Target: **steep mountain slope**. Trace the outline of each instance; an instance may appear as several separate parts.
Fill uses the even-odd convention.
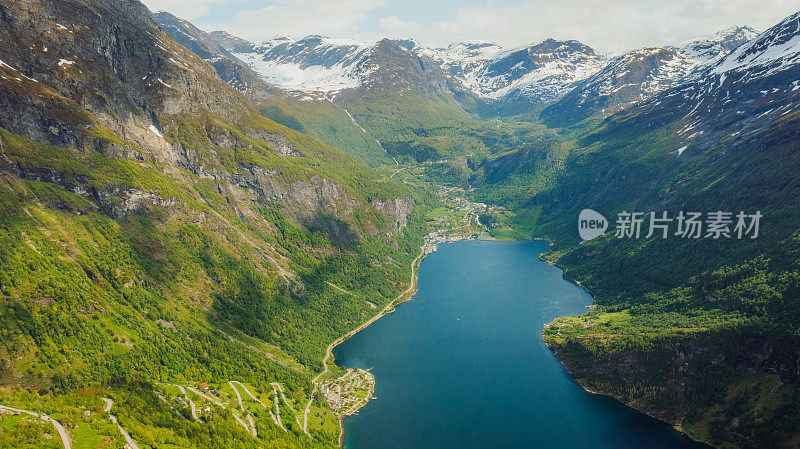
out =
[[[524,48],[511,50],[498,54],[473,73],[465,74],[476,81],[468,85],[484,96],[509,102],[525,102],[535,106],[555,100],[571,89],[574,83],[590,76],[601,69],[606,65],[606,61],[589,47],[577,41],[558,41],[551,38],[540,43]]]
[[[695,72],[683,83],[659,96],[643,102],[631,110],[624,126],[643,127],[662,126],[667,123],[680,123],[684,126],[676,133],[675,145],[688,145],[687,149],[704,150],[726,135],[741,140],[752,134],[763,131],[784,117],[793,113],[798,105],[798,83],[800,68],[800,43],[798,18],[795,14],[735,50],[727,56]]]
[[[800,169],[798,152],[800,55],[800,12],[788,18],[682,82],[611,117],[570,143],[567,156],[555,145],[534,150],[524,161],[516,154],[494,160],[487,170],[508,176],[484,177],[495,184],[483,190],[488,195],[500,189],[510,198],[514,191],[529,198],[519,216],[537,218],[535,229],[554,240],[557,251],[549,255],[550,260],[566,268],[566,276],[579,281],[596,295],[597,310],[583,316],[557,320],[544,330],[545,339],[584,387],[612,396],[675,425],[693,436],[721,447],[795,446],[800,406],[798,339],[797,218],[800,214],[795,173]],[[657,233],[648,237],[647,216],[639,238],[616,238],[613,225],[603,237],[581,244],[575,230],[578,213],[586,207],[600,212],[613,221],[623,211],[666,213],[673,220],[667,239]],[[736,238],[735,217],[729,225],[732,238],[702,237],[695,239],[676,236],[678,212],[700,211],[706,227],[708,214],[715,211],[762,213],[758,238]]]
[[[409,42],[385,40],[370,42],[330,39],[318,36],[308,36],[297,41],[281,37],[256,45],[219,32],[210,34],[259,74],[264,79],[284,89],[296,92],[300,99],[311,103],[313,108],[321,101],[329,101],[343,109],[349,119],[365,134],[380,142],[392,156],[408,154],[407,146],[422,140],[430,133],[440,135],[460,134],[459,129],[471,123],[472,119],[462,108],[475,100],[467,92],[447,77],[437,62],[414,51],[415,45]]]
[[[211,64],[222,79],[245,95],[259,110],[261,114],[295,130],[309,133],[373,166],[384,164],[394,164],[376,140],[351,118],[347,111],[322,96],[292,93],[268,84],[261,76],[236,57],[233,53],[248,54],[254,50],[254,44],[218,31],[213,37],[188,22],[163,11],[155,14],[158,25],[174,39]]]
[[[757,36],[756,31],[748,27],[733,27],[720,31],[712,36],[694,39],[675,46],[669,46],[665,48],[647,48],[631,51],[613,60],[604,69],[580,83],[562,99],[547,107],[541,114],[541,118],[551,126],[564,126],[575,123],[590,117],[606,117],[634,103],[650,97],[672,86],[681,82],[695,70],[702,71],[705,65],[712,64],[724,57],[740,46]]]
[[[599,113],[602,116],[608,116],[635,102],[640,101],[666,89],[680,81],[697,65],[674,51],[661,48],[645,48],[629,52],[615,59],[599,72],[580,83],[560,100],[544,109],[540,116],[549,126],[558,127],[578,122]]]
[[[0,187],[0,381],[4,385],[2,402],[32,400],[24,389],[35,389],[52,404],[68,402],[75,415],[56,409],[57,418],[77,423],[83,404],[108,394],[117,399],[115,414],[142,447],[332,447],[339,430],[331,410],[311,400],[311,380],[328,343],[363,320],[377,304],[389,302],[407,281],[408,264],[417,254],[423,231],[410,189],[380,176],[341,151],[262,116],[246,97],[222,80],[214,68],[159,29],[152,14],[136,0],[35,0],[0,4]],[[221,391],[229,380],[240,380],[266,395],[274,381],[295,404],[308,402],[308,425],[291,416],[291,405],[282,408],[287,423],[280,427],[266,412],[256,415],[258,437],[240,427],[231,411],[216,409],[213,419],[187,420],[189,409],[158,396],[166,391],[151,382],[198,382],[204,379]]]

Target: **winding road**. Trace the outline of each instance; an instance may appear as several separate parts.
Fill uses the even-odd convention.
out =
[[[223,404],[217,400],[207,395],[192,387],[187,387],[185,388],[197,395],[211,402],[224,409],[228,408]]]
[[[166,384],[171,385],[177,387],[184,396],[185,400],[189,403],[191,412],[193,418],[196,422],[203,423],[197,414],[196,407],[195,403],[189,398],[184,387],[176,384]]]
[[[238,381],[230,381],[231,384],[236,384],[240,386],[245,392],[249,397],[258,403],[263,407],[268,410],[269,410],[269,408],[265,406],[265,404],[255,396],[253,394],[247,387],[240,382]],[[238,391],[237,394],[238,396]]]
[[[257,436],[257,431],[253,420],[252,415],[248,414],[246,416],[249,422],[249,426],[240,418],[234,413],[234,418],[250,433],[255,437]],[[240,394],[234,383],[236,381],[229,381],[228,383],[234,391],[237,397],[240,407],[242,413],[246,413],[245,408]],[[243,385],[239,385],[246,389]]]
[[[274,386],[277,385],[273,383],[272,385],[274,390],[274,402],[276,413],[274,416],[278,419],[277,420],[276,422],[280,428],[282,428],[285,432],[289,432],[283,424],[281,419],[279,405],[279,398],[277,388]]]
[[[233,382],[234,381],[229,381],[229,384],[234,391],[240,406],[241,411],[245,413],[245,409],[242,400],[241,396],[238,390],[235,386]]]
[[[120,432],[123,436],[131,449],[140,449],[136,443],[123,427],[119,424],[117,418],[113,415],[110,414],[111,409],[113,405],[113,401],[109,398],[101,398],[105,403],[104,412],[109,413],[110,420],[115,424],[116,424]]]
[[[411,273],[410,286],[403,292],[397,296],[394,300],[389,302],[384,308],[369,320],[342,336],[332,342],[326,349],[326,354],[322,361],[324,370],[312,379],[315,393],[318,388],[319,379],[329,372],[328,362],[333,356],[332,350],[337,346],[376,321],[385,315],[397,304],[405,297],[413,294],[417,286],[417,268],[419,263],[426,253],[422,250],[417,257],[411,264]],[[306,410],[310,407],[311,401],[309,401]]]
[[[59,434],[65,449],[70,449],[72,448],[69,436],[66,430],[59,422],[45,414],[40,414],[35,412],[2,405],[0,405],[0,409],[2,409],[17,413],[22,413],[37,417],[44,421],[51,422],[58,433]]]

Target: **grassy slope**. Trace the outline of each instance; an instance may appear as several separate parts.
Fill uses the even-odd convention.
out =
[[[356,158],[373,167],[394,164],[379,144],[371,135],[366,133],[348,117],[344,109],[339,106],[324,100],[302,101],[285,95],[262,100],[255,104],[264,116],[293,129],[313,135],[329,145],[341,149]]]
[[[153,382],[209,382],[221,388],[230,379],[245,381],[267,403],[272,390],[270,382],[280,382],[296,411],[309,399],[310,381],[328,343],[366,319],[373,312],[370,303],[386,303],[405,287],[409,262],[416,257],[423,233],[425,197],[372,171],[349,155],[268,119],[217,77],[211,68],[161,33],[140,33],[135,24],[124,23],[124,29],[158,48],[164,64],[154,63],[163,82],[143,86],[138,75],[127,85],[102,60],[47,83],[45,77],[35,82],[3,66],[3,94],[21,108],[29,107],[88,145],[86,151],[41,144],[0,128],[0,357],[0,403],[37,410],[50,409],[59,421],[78,422],[82,409],[102,407],[101,394],[115,398],[115,413],[142,447],[329,447],[335,445],[339,430],[334,415],[322,404],[315,401],[310,414],[311,441],[286,412],[288,434],[275,427],[266,411],[256,416],[260,439],[251,438],[224,412],[206,426],[179,418],[157,396]],[[142,88],[167,142],[191,155],[187,164],[175,164],[157,150],[123,139],[102,124],[130,111],[103,111],[102,121],[69,98],[71,88],[94,79],[103,80],[98,94],[117,95]],[[323,190],[324,200],[307,207],[296,201],[262,196],[246,181],[254,169],[267,173],[275,186]],[[418,206],[400,235],[389,232],[394,223],[370,203],[401,197],[417,200]],[[282,139],[304,157],[281,155],[275,139]],[[132,104],[115,100],[102,106],[127,108]],[[81,28],[82,41],[95,38],[90,28]],[[104,439],[99,430],[90,436],[102,447]],[[353,293],[345,295],[330,284]]]
[[[365,318],[371,309],[365,300],[380,303],[394,297],[406,280],[407,264],[416,254],[422,225],[413,216],[406,232],[411,238],[399,240],[397,249],[371,238],[341,255],[322,230],[309,230],[296,226],[265,204],[260,208],[279,232],[271,235],[242,222],[201,180],[183,181],[131,162],[81,155],[72,150],[42,145],[3,131],[4,155],[23,167],[57,171],[66,185],[76,185],[88,190],[121,186],[151,191],[181,203],[180,207],[154,208],[118,220],[107,216],[95,198],[76,194],[57,184],[32,180],[5,173],[0,193],[3,220],[0,238],[0,318],[3,322],[2,382],[60,394],[82,385],[105,385],[115,378],[120,386],[140,379],[169,382],[204,379],[225,383],[229,378],[246,381],[267,392],[269,381],[279,381],[299,400],[308,395],[309,382],[327,343]],[[258,250],[275,246],[299,275],[305,289],[295,294]],[[218,328],[233,334],[237,328],[265,343],[262,354],[229,340]],[[354,296],[341,294],[325,282],[346,287]],[[334,441],[335,435],[330,433],[318,435],[321,443]],[[135,435],[139,441],[147,443],[147,433]],[[174,424],[150,424],[167,428]],[[203,445],[189,437],[188,443]]]

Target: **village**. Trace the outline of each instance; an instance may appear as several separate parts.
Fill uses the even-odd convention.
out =
[[[320,392],[334,411],[340,416],[346,416],[354,414],[370,400],[373,396],[375,384],[375,377],[367,370],[356,368],[354,369],[348,369],[344,375],[331,381],[324,383],[320,386]]]
[[[494,231],[503,227],[502,223],[495,218],[507,215],[508,211],[498,205],[488,205],[484,203],[470,201],[462,196],[464,192],[458,189],[451,188],[438,191],[445,206],[434,209],[428,213],[428,222],[433,231],[428,233],[425,239],[427,252],[432,252],[436,250],[436,245],[442,243],[473,239],[478,240],[495,240]]]

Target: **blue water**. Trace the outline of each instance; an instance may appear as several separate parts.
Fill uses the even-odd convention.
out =
[[[462,242],[440,245],[439,251],[427,257],[420,266],[419,291],[412,301],[398,306],[395,312],[384,317],[334,350],[338,365],[371,369],[376,378],[375,397],[356,415],[345,420],[345,449],[592,448],[698,448],[665,424],[638,413],[610,399],[586,393],[576,384],[541,339],[542,326],[556,317],[584,313],[593,300],[582,289],[562,279],[561,271],[538,260],[538,255],[547,248],[544,242]]]

